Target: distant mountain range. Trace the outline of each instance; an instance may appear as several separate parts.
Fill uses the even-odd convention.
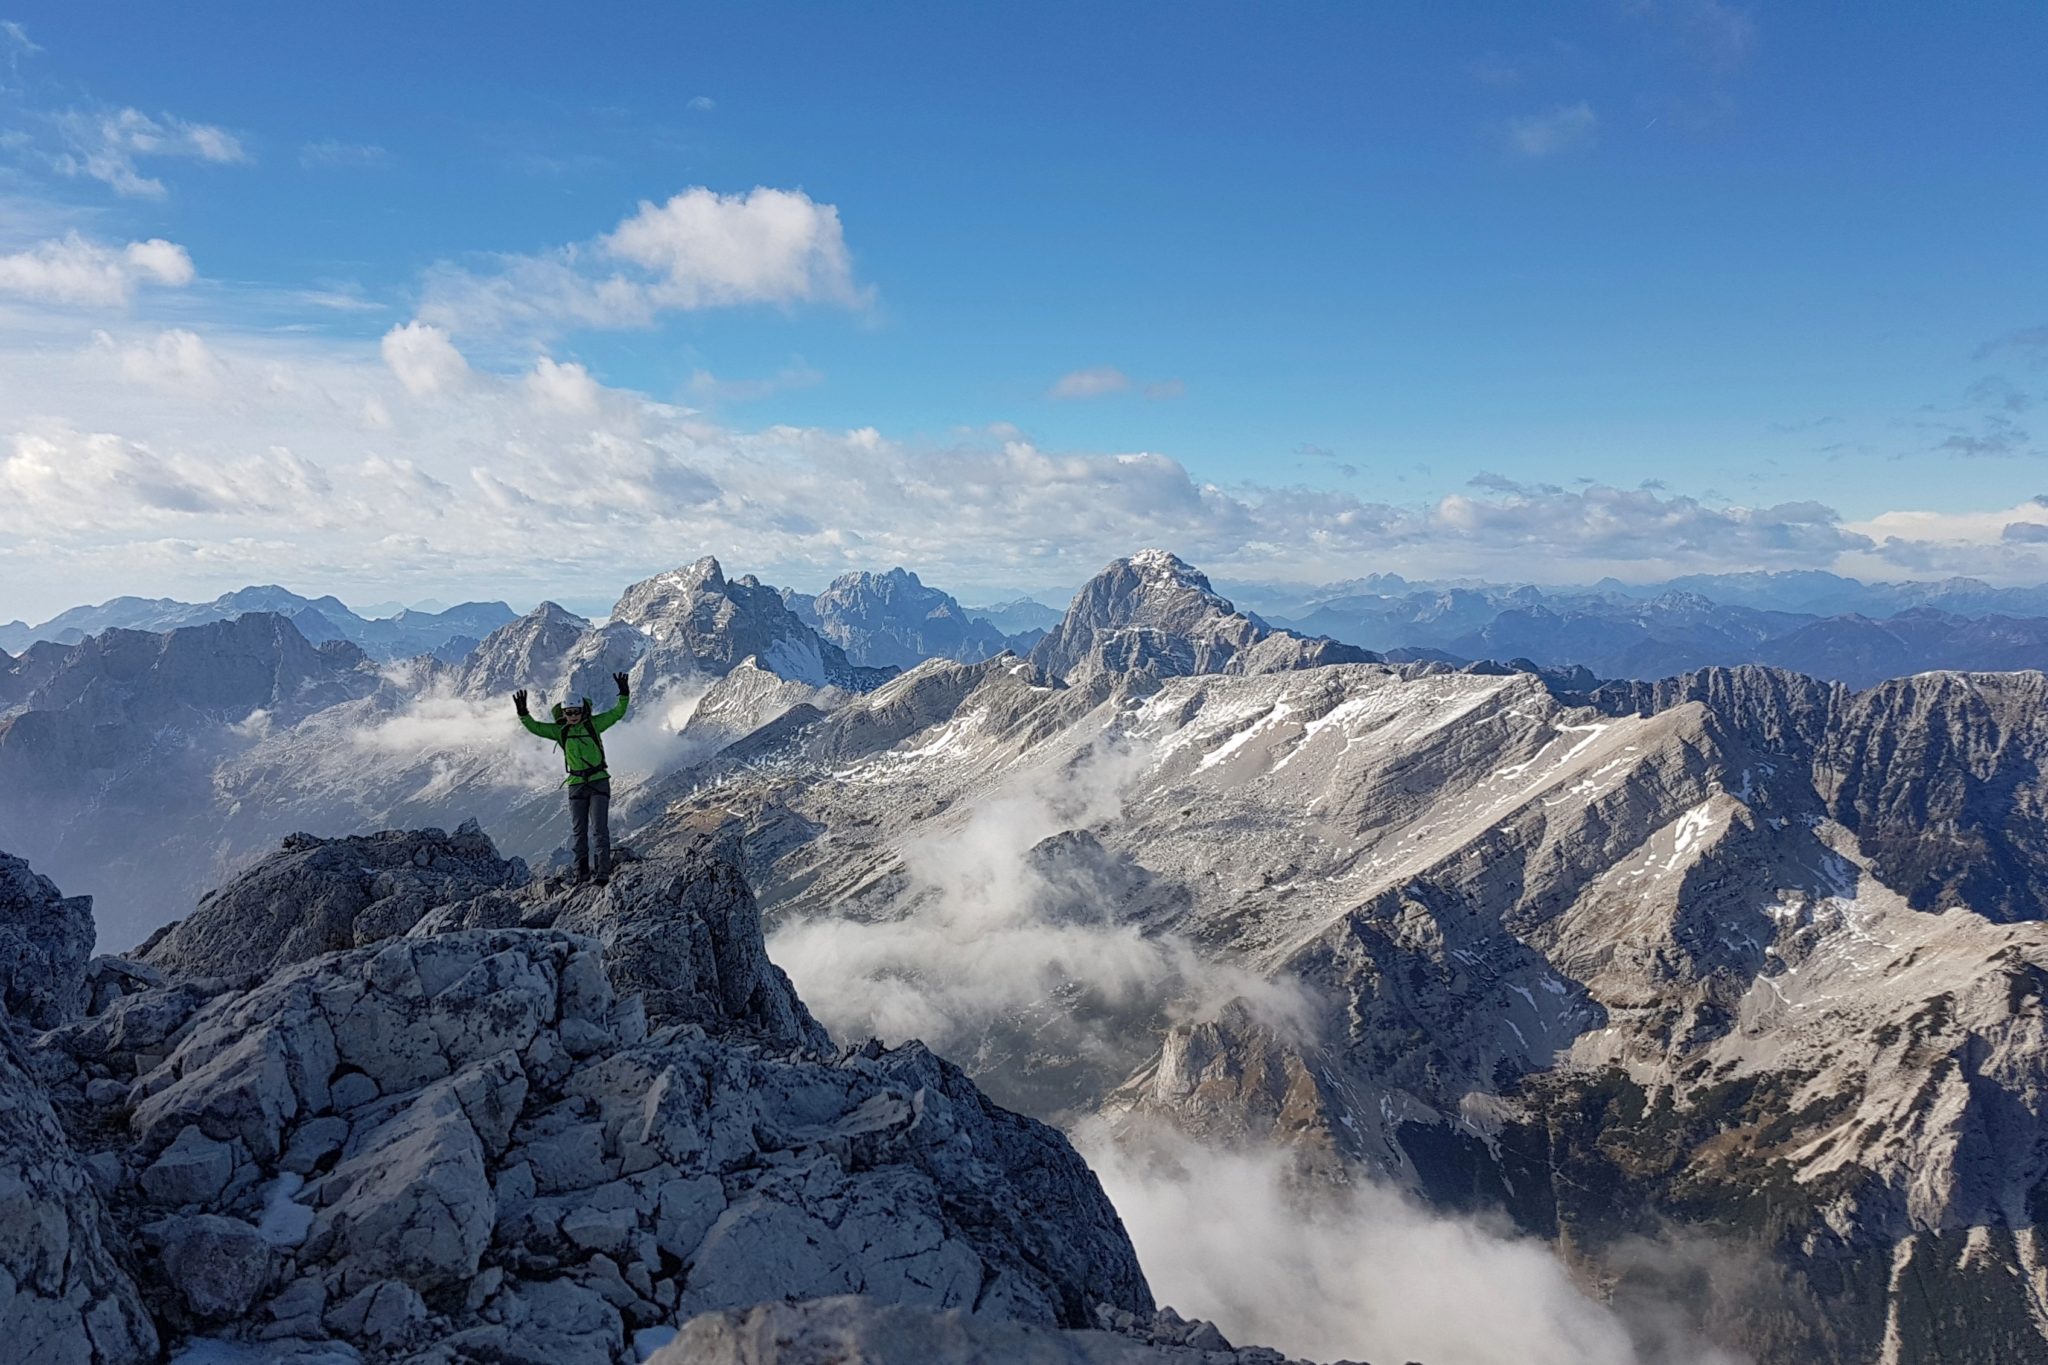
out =
[[[165,598],[119,597],[97,605],[74,607],[34,627],[18,620],[0,626],[0,651],[17,655],[37,641],[71,645],[109,629],[161,632],[258,613],[272,613],[293,620],[300,634],[313,643],[339,639],[355,644],[373,659],[390,660],[429,654],[450,661],[464,656],[481,638],[517,616],[504,602],[470,602],[432,612],[401,608],[389,616],[361,616],[331,595],[310,599],[273,584],[239,589],[202,605]]]
[[[1626,585],[1610,578],[1585,589],[1411,580],[1387,573],[1322,585],[1224,584],[1219,595],[1261,628],[1329,639],[1398,660],[1515,661],[1555,671],[1583,666],[1599,677],[1649,680],[1701,668],[1759,662],[1858,687],[1933,669],[1996,670],[2048,667],[2048,586],[2000,588],[1967,577],[1935,582],[1868,583],[1817,570],[1690,576],[1652,585]],[[1029,598],[973,608],[901,567],[843,575],[818,594],[774,589],[788,613],[856,668],[908,668],[929,657],[971,663],[1008,651],[1028,655],[1067,614]],[[502,602],[468,603],[436,611],[401,609],[391,616],[360,616],[331,595],[310,599],[274,586],[244,588],[205,604],[129,597],[67,611],[33,628],[19,621],[0,627],[0,651],[19,653],[34,639],[72,644],[107,628],[163,631],[263,610],[290,617],[309,641],[345,639],[382,662],[425,655],[459,664],[486,635],[520,618]]]

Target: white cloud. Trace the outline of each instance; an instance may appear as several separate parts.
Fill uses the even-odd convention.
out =
[[[1599,120],[1589,103],[1582,102],[1558,106],[1546,112],[1511,117],[1501,127],[1507,147],[1521,155],[1540,158],[1577,150],[1590,146],[1597,136]]]
[[[500,257],[494,272],[478,273],[444,265],[430,272],[420,316],[455,333],[551,332],[566,327],[614,328],[648,326],[664,313],[754,304],[863,306],[869,294],[857,285],[837,210],[798,191],[761,188],[729,196],[698,187],[659,203],[645,202],[609,234],[542,255]]]
[[[225,365],[201,337],[188,329],[169,329],[145,344],[118,344],[105,332],[95,333],[95,345],[114,352],[122,378],[130,382],[145,384],[184,394],[199,395],[219,392],[228,374]]]
[[[231,163],[249,160],[239,139],[218,126],[184,120],[168,115],[153,117],[131,107],[114,110],[70,110],[51,117],[63,149],[50,156],[51,163],[60,173],[97,179],[125,196],[159,198],[166,193],[162,181],[143,174],[137,163],[144,159],[183,159],[214,163]]]
[[[1127,391],[1132,386],[1129,377],[1116,367],[1100,366],[1070,372],[1060,377],[1049,389],[1048,397],[1065,400],[1089,398]]]
[[[17,432],[0,464],[0,491],[13,506],[32,511],[40,527],[86,533],[145,525],[161,519],[211,515],[245,516],[305,512],[330,495],[333,487],[324,472],[282,445],[223,460],[187,451],[164,453],[113,434],[50,425],[40,430]]]
[[[1622,1318],[1581,1291],[1549,1248],[1471,1219],[1438,1214],[1376,1182],[1304,1189],[1280,1150],[1213,1150],[1171,1133],[1147,1133],[1145,1143],[1115,1144],[1092,1128],[1077,1136],[1124,1223],[1158,1299],[1185,1314],[1213,1320],[1233,1342],[1253,1342],[1314,1359],[1412,1360],[1486,1365],[1738,1365],[1733,1357],[1662,1330],[1655,1354],[1638,1351]]]
[[[393,327],[381,340],[381,352],[385,363],[409,393],[416,397],[429,397],[460,386],[471,372],[467,362],[443,329],[417,321]]]
[[[598,386],[583,365],[574,362],[558,363],[547,357],[540,357],[524,381],[527,392],[536,403],[560,412],[585,414],[595,412],[598,405]]]
[[[716,108],[716,101],[708,96],[698,95],[691,98],[687,103],[687,109],[698,112],[710,112]]]
[[[51,346],[43,333],[0,335],[0,452],[17,449],[7,487],[19,512],[0,533],[0,571],[22,610],[139,589],[170,592],[181,574],[218,593],[229,570],[348,588],[368,576],[387,586],[412,572],[481,596],[545,595],[570,580],[616,584],[709,551],[779,582],[818,582],[849,569],[904,563],[950,588],[1070,586],[1136,546],[1164,543],[1216,575],[1320,582],[1381,568],[1421,576],[1547,577],[1588,581],[1608,573],[1633,581],[1714,569],[1818,567],[1895,576],[1912,555],[1931,573],[1975,572],[2002,579],[2048,579],[2048,544],[2003,533],[2007,524],[2048,522],[2038,507],[2002,507],[1959,521],[1904,510],[1850,525],[1819,503],[1734,507],[1664,490],[1488,484],[1429,502],[1383,503],[1325,489],[1204,483],[1163,453],[1048,452],[1011,428],[962,431],[942,446],[894,440],[873,429],[743,428],[601,382],[569,361],[529,361],[511,374],[472,369],[444,331],[408,322],[373,346],[314,337],[107,327],[108,340],[86,347]],[[323,473],[331,488],[275,474],[279,447]],[[188,549],[126,553],[138,526]],[[394,473],[401,459],[430,484],[422,493]],[[238,546],[277,544],[247,566]]]
[[[1070,372],[1060,377],[1047,391],[1047,396],[1057,400],[1075,400],[1099,397],[1137,390],[1147,399],[1155,401],[1177,398],[1185,394],[1185,384],[1178,377],[1139,384],[1117,367],[1099,366]]]
[[[151,239],[118,247],[95,242],[74,232],[8,255],[0,255],[0,291],[44,302],[71,305],[116,306],[127,303],[140,283],[183,288],[195,278],[192,261],[183,247],[162,239]]]

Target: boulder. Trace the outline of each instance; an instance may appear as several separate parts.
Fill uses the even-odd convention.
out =
[[[273,1271],[271,1247],[256,1227],[238,1219],[213,1215],[177,1216],[146,1227],[145,1236],[158,1245],[161,1271],[185,1308],[200,1322],[225,1322],[245,1315],[271,1282]]]
[[[25,860],[0,852],[0,1008],[32,1029],[47,1029],[83,1016],[87,1004],[86,971],[95,936],[90,897],[64,897],[50,880],[33,872]]]

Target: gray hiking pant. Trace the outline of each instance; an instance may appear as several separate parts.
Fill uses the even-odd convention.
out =
[[[591,868],[590,834],[594,816],[596,844],[595,875],[602,877],[608,876],[611,864],[611,841],[609,825],[610,784],[608,778],[594,782],[569,785],[568,790],[574,832],[573,851],[579,873]]]

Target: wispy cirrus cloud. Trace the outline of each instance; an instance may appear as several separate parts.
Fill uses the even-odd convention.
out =
[[[1498,128],[1504,144],[1512,152],[1528,158],[1545,158],[1588,148],[1596,141],[1599,128],[1599,117],[1587,101],[1557,106],[1547,111],[1516,116],[1505,119]]]
[[[1056,400],[1068,401],[1102,397],[1136,391],[1148,399],[1159,400],[1182,396],[1185,392],[1185,383],[1177,378],[1142,383],[1135,381],[1122,370],[1112,366],[1098,366],[1068,372],[1058,379],[1047,389],[1047,396]]]
[[[379,145],[348,142],[334,139],[304,142],[299,149],[299,160],[302,167],[309,169],[374,169],[389,165],[391,158],[387,149]]]
[[[96,179],[125,197],[162,198],[167,189],[161,180],[141,170],[144,161],[173,159],[219,164],[247,162],[250,158],[240,138],[219,126],[186,120],[168,114],[152,116],[134,108],[71,109],[47,116],[58,145],[48,156],[49,164],[62,175]]]

